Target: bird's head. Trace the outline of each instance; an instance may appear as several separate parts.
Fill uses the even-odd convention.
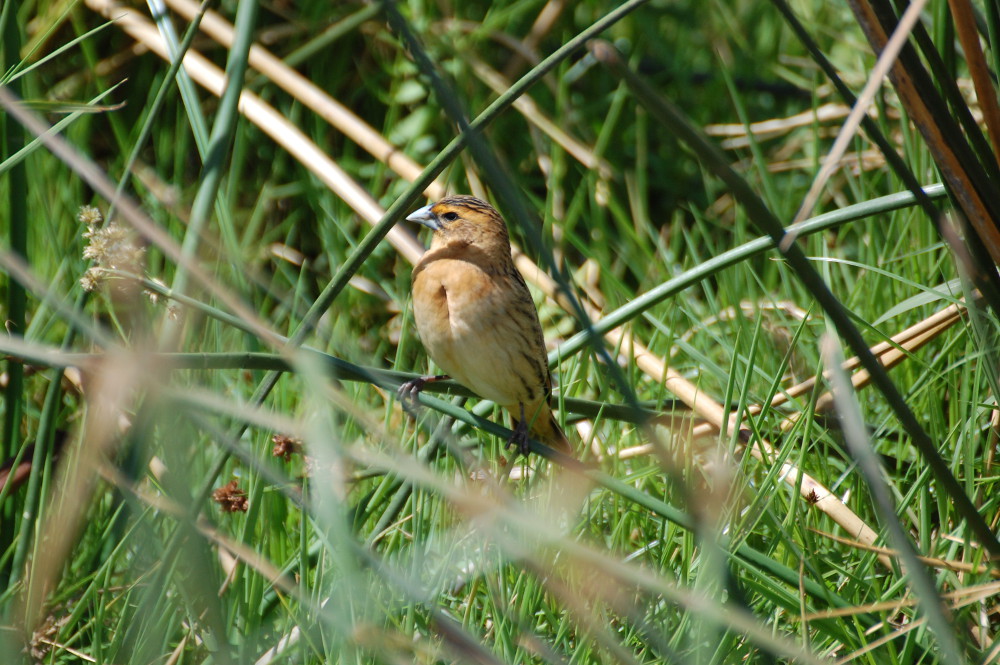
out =
[[[472,245],[487,251],[494,248],[504,251],[509,257],[510,249],[507,228],[500,214],[489,204],[475,197],[464,195],[457,195],[448,197],[411,213],[406,219],[426,226],[434,231],[431,248],[457,244]]]

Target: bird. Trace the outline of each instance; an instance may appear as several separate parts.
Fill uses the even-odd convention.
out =
[[[550,404],[552,382],[539,316],[524,279],[514,264],[506,223],[493,205],[470,195],[452,195],[417,210],[405,218],[434,230],[430,247],[412,271],[412,309],[417,332],[431,360],[447,374],[419,377],[400,386],[400,396],[412,400],[428,382],[452,378],[479,396],[499,404],[511,415],[514,433],[506,447],[515,444],[525,457],[530,451],[529,436],[562,453],[572,456],[573,448],[555,420]]]

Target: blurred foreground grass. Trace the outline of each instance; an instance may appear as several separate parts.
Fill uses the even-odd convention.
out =
[[[961,300],[970,295],[968,245],[948,242],[950,206],[929,149],[889,85],[880,88],[870,117],[929,197],[924,208],[865,133],[850,140],[795,241],[883,362],[941,460],[936,468],[899,420],[898,404],[860,381],[855,419],[850,394],[832,407],[829,380],[807,381],[833,365],[833,321],[760,227],[759,214],[656,103],[667,99],[712,142],[769,214],[791,225],[850,110],[774,5],[758,3],[376,3],[224,3],[192,29],[197,3],[171,0],[158,29],[148,7],[89,0],[0,4],[4,142],[0,160],[5,375],[3,449],[8,471],[0,496],[0,658],[3,662],[218,663],[339,662],[748,662],[987,663],[998,651],[995,575],[985,534],[996,525],[996,343],[993,311]],[[408,314],[409,272],[422,247],[401,216],[444,193],[473,193],[498,202],[508,219],[551,346],[560,412],[588,468],[509,459],[502,430],[468,413],[464,395],[426,394],[414,421],[393,397],[402,373],[431,371]],[[792,7],[849,89],[860,92],[876,60],[847,6],[816,0]],[[934,2],[921,19],[975,118],[981,119],[946,3]],[[580,36],[592,27],[658,97],[646,100]],[[466,120],[476,118],[521,78],[523,85],[467,148],[449,147]],[[61,145],[34,143],[23,113],[60,128]],[[970,500],[979,518],[964,513],[949,482]],[[248,91],[238,106],[222,70]],[[474,413],[502,424],[491,404],[478,404]],[[169,53],[188,52],[184,67],[170,67]],[[438,169],[413,187],[427,163]]]

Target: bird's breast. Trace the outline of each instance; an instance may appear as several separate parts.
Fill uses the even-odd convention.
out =
[[[537,348],[540,337],[535,309],[523,282],[512,281],[502,273],[490,273],[473,264],[456,259],[439,259],[418,266],[413,279],[413,312],[419,335],[432,360],[446,373],[481,396],[505,404],[536,401],[547,392],[547,370],[543,348]]]
[[[422,340],[433,358],[437,361],[436,350],[448,345],[459,343],[471,335],[477,334],[482,327],[502,306],[502,296],[498,291],[497,285],[489,274],[475,266],[459,260],[443,259],[427,265],[415,275],[413,283],[413,305],[416,324]]]

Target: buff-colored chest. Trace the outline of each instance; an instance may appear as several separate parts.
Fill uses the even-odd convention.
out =
[[[413,312],[419,335],[432,360],[446,373],[481,396],[503,405],[530,404],[542,399],[547,392],[547,369],[536,312],[524,285],[503,272],[487,271],[474,263],[454,258],[434,258],[430,256],[415,269],[413,281]]]

